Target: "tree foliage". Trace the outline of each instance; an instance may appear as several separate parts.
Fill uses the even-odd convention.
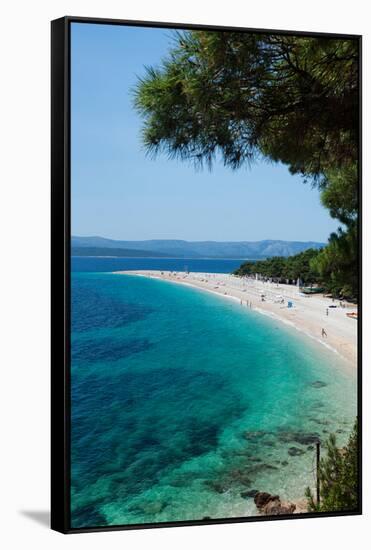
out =
[[[277,282],[295,284],[298,278],[305,285],[319,284],[334,296],[347,299],[356,299],[358,275],[357,266],[357,231],[355,226],[345,232],[341,230],[331,235],[327,246],[321,249],[309,249],[299,254],[287,257],[273,257],[263,260],[245,262],[233,273],[238,276],[258,275],[264,278],[272,279]]]
[[[355,511],[358,507],[358,426],[356,422],[347,445],[342,449],[337,447],[335,435],[331,435],[325,445],[326,457],[321,459],[319,469],[320,493],[320,504],[316,502],[310,488],[307,488],[306,493],[309,511],[327,512],[340,511]]]
[[[321,194],[321,201],[324,206],[329,209],[331,217],[337,219],[343,224],[348,227],[352,227],[356,225],[358,214],[358,182],[357,163],[352,163],[340,169],[332,169],[326,171],[327,183]]]
[[[295,284],[298,278],[305,284],[311,284],[320,282],[320,278],[317,271],[311,265],[311,261],[318,257],[321,251],[314,249],[309,249],[299,254],[287,257],[274,257],[254,262],[251,261],[243,263],[234,273],[239,276],[258,274],[265,278],[271,278],[278,282],[284,282],[288,281]]]
[[[323,178],[326,170],[353,163],[357,157],[358,107],[357,42],[353,40],[342,40],[249,33],[192,31],[177,34],[174,46],[160,68],[148,68],[135,91],[135,104],[144,117],[144,142],[149,149],[156,152],[164,151],[173,156],[211,163],[219,151],[226,165],[235,168],[261,154],[273,160],[288,164],[292,172]]]
[[[329,276],[336,288],[347,287],[353,295],[357,295],[357,261],[356,246],[348,256],[348,247],[355,243],[358,207],[358,40],[233,32],[192,31],[176,34],[173,46],[159,67],[149,67],[135,89],[135,106],[144,118],[143,141],[148,151],[154,154],[162,152],[170,156],[210,166],[220,157],[225,165],[235,169],[260,157],[274,162],[279,161],[287,165],[291,173],[299,174],[322,190],[322,203],[344,227],[331,238],[316,268],[324,276]],[[338,274],[349,269],[349,257],[352,261],[350,274]],[[330,264],[334,261],[334,273]]]
[[[318,273],[318,279],[324,283],[328,291],[335,296],[340,296],[346,298],[357,299],[358,295],[358,237],[357,226],[353,224],[346,232],[341,229],[330,236],[328,245],[322,249],[320,253],[310,261],[311,270]]]

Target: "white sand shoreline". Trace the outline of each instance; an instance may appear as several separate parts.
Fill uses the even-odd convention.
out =
[[[300,332],[340,356],[354,372],[357,368],[357,320],[347,317],[346,313],[356,311],[358,307],[353,304],[345,304],[345,307],[339,307],[339,300],[334,301],[322,295],[302,296],[296,286],[272,283],[267,283],[253,279],[242,279],[229,274],[217,273],[176,272],[149,270],[137,270],[135,271],[118,271],[113,273],[120,274],[147,277],[189,286],[215,294],[238,302],[243,306],[282,322]],[[293,303],[293,308],[288,308],[289,300]],[[328,336],[322,336],[322,327],[325,331]],[[284,303],[280,303],[279,296],[283,299]],[[266,294],[262,302],[261,294]]]

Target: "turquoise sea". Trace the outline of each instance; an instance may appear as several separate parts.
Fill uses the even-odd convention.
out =
[[[207,272],[216,273],[230,273],[239,267],[243,263],[244,259],[215,259],[193,258],[189,259],[185,258],[136,258],[132,257],[128,258],[120,257],[77,257],[72,257],[72,271],[99,272],[107,272],[130,270],[154,270],[177,271]]]
[[[112,274],[90,261],[90,272],[83,269],[86,263],[74,264],[72,276],[72,373],[71,377],[72,407],[72,527],[81,527],[248,516],[257,513],[248,491],[263,490],[291,499],[303,498],[306,485],[313,485],[314,440],[335,431],[340,443],[345,442],[356,416],[356,378],[335,354],[285,325],[221,297],[188,287],[136,276]]]

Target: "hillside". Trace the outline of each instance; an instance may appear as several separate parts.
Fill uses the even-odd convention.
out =
[[[323,247],[325,243],[275,240],[228,242],[206,241],[166,240],[122,241],[93,236],[91,237],[77,237],[73,236],[71,244],[74,251],[79,250],[79,255],[91,255],[81,250],[86,248],[104,250],[111,249],[111,254],[106,253],[93,255],[115,255],[112,250],[125,250],[127,256],[129,251],[142,251],[142,255],[156,257],[162,256],[182,258],[238,258],[261,259],[274,256],[290,256],[312,248],[318,249]]]
[[[86,256],[103,257],[101,256],[110,257],[142,257],[140,258],[149,257],[147,258],[170,257],[164,253],[142,250],[119,248],[115,248],[95,247],[86,246],[76,247],[72,246],[71,251],[71,256]]]

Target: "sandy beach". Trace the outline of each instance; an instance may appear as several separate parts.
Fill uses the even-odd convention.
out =
[[[348,317],[346,313],[358,311],[356,305],[343,302],[344,307],[340,307],[340,302],[327,297],[321,294],[308,296],[301,293],[297,287],[290,285],[259,281],[254,279],[240,278],[230,274],[216,273],[176,272],[148,270],[146,271],[118,271],[114,273],[150,277],[190,286],[217,294],[238,301],[242,307],[247,307],[277,319],[293,327],[339,354],[350,368],[357,369],[357,320]],[[287,307],[291,301],[292,307]],[[326,334],[321,334],[323,328]]]

